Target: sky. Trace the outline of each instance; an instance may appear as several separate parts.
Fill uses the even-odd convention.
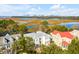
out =
[[[52,15],[57,16],[79,16],[79,4],[0,4],[0,16],[28,16],[26,15],[32,16],[36,15],[37,16],[42,16],[40,15],[48,16]]]

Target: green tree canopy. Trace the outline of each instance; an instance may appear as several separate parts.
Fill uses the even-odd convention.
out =
[[[79,42],[78,38],[74,38],[76,39],[73,39],[71,43],[68,47],[68,53],[71,54],[79,54]]]
[[[42,25],[47,26],[48,25],[48,21],[42,21]]]
[[[64,31],[69,31],[71,29],[66,28],[68,27],[58,25],[54,25],[53,27],[52,25],[52,32],[53,30]]]
[[[49,28],[49,26],[47,25],[49,25],[48,21],[42,21],[41,24],[40,29],[44,32],[48,32]]]
[[[17,28],[14,28],[16,25],[15,26],[16,22],[10,19],[10,20],[3,19],[5,20],[0,20],[0,36],[3,36],[8,33],[11,34],[15,33],[12,31],[15,29]]]
[[[22,24],[18,26],[18,30],[20,34],[22,34],[26,32],[27,32],[28,29],[26,25],[24,24]]]
[[[14,44],[12,46],[12,50],[17,53],[32,53],[30,54],[35,53],[35,45],[33,39],[29,37],[25,37],[21,36],[18,40],[14,42]]]
[[[44,54],[61,54],[63,52],[61,48],[57,46],[53,41],[50,46],[48,46],[42,45],[41,48],[41,53]]]

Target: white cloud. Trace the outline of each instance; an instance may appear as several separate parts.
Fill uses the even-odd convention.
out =
[[[59,4],[55,4],[57,5],[53,5],[49,8],[52,10],[58,10],[63,8],[65,7]]]
[[[41,8],[42,7],[38,7],[39,11]]]
[[[39,10],[35,8],[31,8],[31,11],[35,11],[35,12]]]
[[[34,12],[41,11],[41,8],[40,7],[34,8],[36,7],[33,7],[29,9],[32,11],[36,11]]]
[[[50,8],[51,11],[47,14],[52,15],[65,16],[76,16],[74,15],[79,16],[78,12],[79,14],[79,9],[75,8],[67,8],[69,7],[65,8],[67,7],[59,4],[55,4],[57,5],[52,5]]]
[[[60,7],[60,5],[53,5],[53,7],[52,5],[50,9],[59,9]]]
[[[41,7],[36,7],[38,8],[33,7],[29,9],[31,10],[25,13],[26,14],[31,16],[36,15],[40,16],[38,15],[44,15],[45,14],[42,8],[41,10]]]
[[[68,15],[73,16],[74,15],[78,16],[79,15],[78,12],[79,14],[79,9],[74,9],[68,8],[70,9],[66,9],[61,12],[62,14],[60,15]]]

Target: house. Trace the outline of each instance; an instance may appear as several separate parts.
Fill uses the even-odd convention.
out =
[[[79,30],[74,30],[70,32],[73,36],[78,38],[79,40]]]
[[[33,40],[35,44],[36,49],[39,50],[40,50],[39,46],[41,45],[39,44],[43,44],[47,46],[50,44],[50,40],[52,39],[50,35],[45,33],[41,31],[38,31],[36,32],[24,34],[24,37],[29,37],[33,38]],[[8,54],[13,52],[10,51],[12,51],[11,48],[14,41],[20,39],[18,38],[22,36],[20,34],[16,34],[12,35],[6,34],[5,36],[1,37],[0,38],[0,48],[5,48],[4,52],[2,52],[6,54],[7,52]]]
[[[49,45],[50,44],[51,36],[50,35],[45,33],[41,31],[39,31],[35,32],[26,34],[24,34],[25,38],[26,36],[31,37],[32,37],[36,45],[44,44],[45,45]]]
[[[37,46],[41,44],[48,45],[50,44],[50,40],[52,39],[50,35],[45,33],[41,31],[37,31],[37,32],[28,33],[24,34],[24,37],[29,37],[33,38],[35,45],[37,45]],[[0,39],[3,41],[0,41],[4,43],[2,43],[4,47],[8,48],[12,46],[11,45],[14,41],[14,39],[18,40],[20,36],[20,34],[16,34],[12,35],[6,34],[5,36]]]
[[[14,40],[15,39],[11,38],[13,37],[8,34],[6,34],[3,38],[3,45],[6,49],[11,47],[12,44]]]
[[[4,36],[0,37],[0,48],[3,49],[0,53],[6,54],[9,53],[7,54],[11,53],[12,50],[11,49],[12,45],[14,41],[14,39],[11,35],[7,34]]]
[[[52,39],[55,43],[56,45],[61,47],[63,49],[67,49],[68,46],[71,42],[74,37],[70,32],[62,32],[54,30],[54,31],[50,33],[52,37]]]

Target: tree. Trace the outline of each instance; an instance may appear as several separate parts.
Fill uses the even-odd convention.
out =
[[[49,26],[47,25],[49,25],[48,21],[42,21],[40,26],[39,26],[42,31],[47,32],[48,32],[49,28]]]
[[[25,28],[26,30],[26,25],[24,24],[20,24],[22,25],[19,25],[18,29],[20,32],[24,32]]]
[[[32,38],[28,37],[24,37],[22,36],[15,42],[14,43],[12,46],[12,48],[13,52],[20,53],[32,53],[30,54],[35,53],[36,53],[35,50],[35,45]]]
[[[48,21],[42,21],[42,25],[47,26],[48,26]]]
[[[23,33],[25,33],[28,29],[26,25],[24,24],[22,24],[18,26],[18,30],[21,35],[23,35]]]
[[[41,53],[44,54],[61,54],[63,52],[61,48],[54,44],[54,42],[49,45],[51,46],[47,46],[43,45],[41,47]]]
[[[16,25],[15,26],[16,22],[10,19],[10,20],[3,19],[5,20],[0,20],[0,35],[5,35],[5,33],[13,34],[14,33],[13,30]]]
[[[52,32],[53,30],[64,31],[68,31],[68,28],[64,26],[57,25],[53,25],[55,26],[52,26]]]
[[[16,23],[17,22],[15,22],[12,20],[0,20],[0,27],[6,28],[8,25],[12,25]]]
[[[68,47],[68,51],[66,51],[70,54],[79,54],[79,42],[78,38],[74,38],[76,39],[73,39],[71,43]]]

